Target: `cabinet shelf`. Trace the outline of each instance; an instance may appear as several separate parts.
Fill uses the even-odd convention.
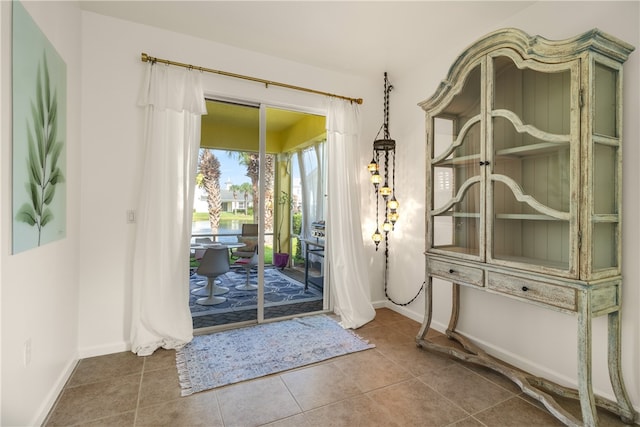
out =
[[[480,214],[478,213],[466,212],[455,212],[447,211],[437,216],[439,217],[443,217],[444,216],[448,217],[461,218],[480,218]]]
[[[441,250],[445,250],[448,252],[452,252],[460,254],[473,255],[478,255],[478,251],[477,248],[471,248],[459,246],[449,245],[441,245],[439,246],[434,246],[434,249]]]
[[[558,221],[563,222],[563,220],[546,215],[542,214],[496,214],[495,217],[496,219],[515,220],[525,220],[546,221]]]
[[[558,143],[544,142],[535,144],[521,146],[504,149],[496,151],[496,157],[517,157],[517,158],[548,153],[569,148],[569,142]]]
[[[536,265],[548,268],[559,270],[567,270],[568,266],[568,262],[553,260],[520,256],[510,255],[494,255],[492,259],[499,261],[507,261],[511,263],[515,263],[527,265]]]

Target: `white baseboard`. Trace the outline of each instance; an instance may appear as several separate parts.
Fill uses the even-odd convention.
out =
[[[52,388],[38,410],[35,419],[29,425],[39,426],[43,425],[49,413],[56,403],[57,399],[73,372],[79,360],[77,357],[74,359],[69,361],[63,370]]]
[[[90,347],[86,347],[79,350],[79,358],[81,359],[85,358],[105,355],[115,353],[127,351],[131,349],[130,342],[124,342],[113,343],[105,345]]]
[[[80,349],[76,357],[68,362],[51,390],[37,412],[36,417],[30,425],[43,425],[49,413],[53,408],[58,397],[61,393],[72,374],[80,359],[91,357],[105,355],[130,350],[130,344],[124,342],[109,345],[92,347],[88,348]]]

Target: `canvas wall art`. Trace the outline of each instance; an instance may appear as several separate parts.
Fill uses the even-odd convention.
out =
[[[67,86],[65,62],[20,2],[13,1],[12,43],[13,129],[13,160],[12,191],[13,224],[12,231],[13,253],[19,253],[64,238],[66,234],[66,121],[67,111],[66,98]]]

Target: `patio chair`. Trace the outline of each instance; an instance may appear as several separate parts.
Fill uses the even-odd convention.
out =
[[[243,244],[246,246],[232,250],[231,255],[237,258],[251,258],[255,254],[258,241],[258,224],[242,224],[242,233],[238,238],[238,242]]]
[[[258,265],[258,249],[256,245],[253,255],[249,258],[246,257],[240,258],[234,262],[234,266],[240,266],[246,270],[246,284],[241,285],[237,285],[235,288],[238,290],[246,290],[244,291],[256,290],[258,289],[258,285],[250,283],[250,273],[252,268]]]
[[[197,270],[197,274],[207,277],[208,281],[207,285],[209,291],[208,296],[197,299],[195,303],[202,305],[213,305],[220,304],[226,301],[226,298],[217,295],[228,292],[228,288],[217,286],[215,282],[216,278],[230,270],[228,251],[224,245],[219,248],[211,248],[207,249],[203,257]]]

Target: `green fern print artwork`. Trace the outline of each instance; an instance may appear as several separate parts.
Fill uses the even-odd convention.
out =
[[[53,214],[49,206],[53,201],[56,189],[56,185],[64,182],[64,176],[58,165],[59,158],[64,144],[60,141],[56,141],[57,133],[57,98],[56,93],[51,91],[46,55],[43,59],[43,66],[38,68],[37,91],[36,99],[31,105],[32,112],[31,125],[27,130],[28,140],[28,151],[27,168],[29,172],[29,181],[26,186],[30,197],[30,202],[22,204],[15,219],[38,229],[38,247],[41,242],[42,230],[53,218]]]
[[[13,244],[13,254],[66,237],[65,143],[66,129],[66,65],[50,43],[31,18],[20,2],[13,2],[14,9],[13,60]]]

